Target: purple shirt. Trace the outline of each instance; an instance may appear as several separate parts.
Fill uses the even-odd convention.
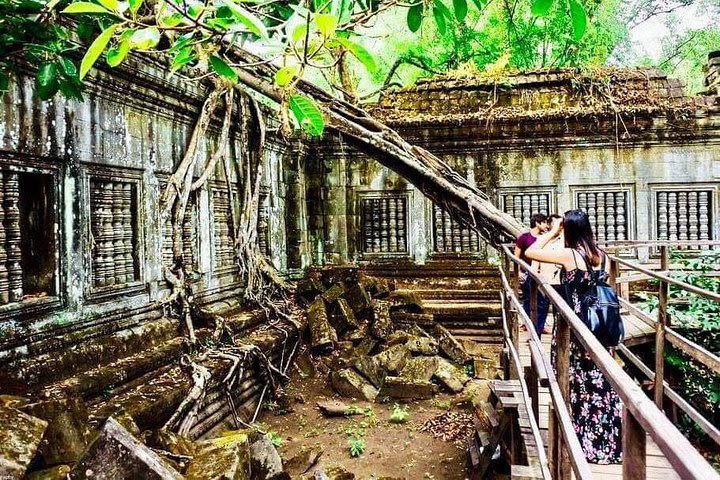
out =
[[[527,263],[531,263],[531,260],[528,259],[525,254],[526,250],[538,239],[530,232],[527,232],[520,235],[516,240],[516,245],[521,251],[520,255],[520,259]]]

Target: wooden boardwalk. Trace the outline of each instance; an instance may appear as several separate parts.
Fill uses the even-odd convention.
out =
[[[646,466],[647,478],[657,480],[680,480],[680,478],[652,440],[648,437],[646,448],[647,455]],[[625,321],[626,333],[625,344],[630,346],[644,343],[652,340],[654,335],[653,327],[624,311],[623,317]],[[539,387],[539,426],[543,442],[547,445],[548,420],[549,416],[550,395],[547,388]],[[590,464],[591,471],[596,479],[622,480],[622,464],[604,465]],[[537,448],[530,429],[529,417],[525,408],[520,408],[519,413],[519,422],[522,435],[525,441],[528,452],[529,461],[532,465],[532,453]],[[530,365],[530,350],[528,345],[529,333],[521,329],[519,340],[519,352],[523,368]],[[511,395],[516,396],[522,405],[522,393],[519,380],[512,380],[505,384],[513,390]],[[551,340],[552,334],[544,334],[541,338],[546,355],[550,358]],[[552,315],[548,315],[548,326],[551,331],[553,322]],[[511,394],[508,390],[505,394]]]

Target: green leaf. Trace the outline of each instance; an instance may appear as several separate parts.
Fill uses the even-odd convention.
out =
[[[41,99],[46,100],[52,97],[57,92],[59,88],[57,75],[58,73],[56,63],[47,61],[41,64],[36,75],[36,79],[35,83],[36,87],[36,92]]]
[[[378,69],[375,59],[371,53],[361,45],[346,38],[339,38],[336,40],[355,56],[371,74],[375,74]]]
[[[62,12],[70,14],[83,14],[100,13],[105,14],[110,13],[107,9],[100,5],[94,3],[86,2],[76,2],[67,6]]]
[[[257,16],[230,0],[226,0],[225,4],[232,12],[234,17],[246,27],[251,32],[263,39],[267,39],[268,35],[265,26]]]
[[[64,57],[60,57],[58,62],[60,69],[65,76],[69,78],[78,78],[78,71],[76,66],[73,61],[68,58]]]
[[[295,27],[292,33],[292,39],[294,43],[296,43],[305,38],[307,31],[307,26],[303,24]]]
[[[307,133],[312,136],[318,136],[322,135],[325,125],[322,113],[314,102],[308,98],[300,95],[292,95],[289,100],[289,107],[301,128]]]
[[[90,69],[94,64],[103,51],[114,34],[118,25],[115,24],[108,27],[95,39],[86,52],[81,62],[79,79],[83,79]]]
[[[148,50],[156,46],[160,40],[160,31],[155,27],[147,27],[139,30],[133,33],[129,40],[131,47],[140,50]]]
[[[423,13],[424,7],[422,3],[411,6],[408,10],[407,19],[407,24],[410,31],[414,33],[418,31],[422,23],[423,19]]]
[[[435,0],[433,4],[433,15],[440,34],[443,35],[447,32],[447,25],[445,12],[443,8],[448,9],[439,0]]]
[[[453,0],[453,6],[455,17],[459,22],[463,22],[466,17],[468,10],[467,0]]]
[[[570,11],[575,41],[578,41],[582,39],[587,27],[587,14],[582,4],[575,0],[569,0]]]
[[[161,16],[158,20],[159,25],[166,28],[171,28],[175,27],[179,25],[183,22],[184,18],[183,14],[177,12],[173,13]]]
[[[132,15],[135,16],[141,7],[143,3],[143,0],[129,0],[129,9]]]
[[[534,0],[531,9],[531,14],[538,16],[543,16],[547,15],[553,3],[553,0]]]
[[[223,60],[218,57],[214,55],[210,57],[210,62],[213,69],[219,75],[229,80],[234,84],[238,83],[238,76],[236,71]]]
[[[284,87],[290,84],[298,75],[300,71],[300,66],[287,66],[280,68],[275,74],[274,79],[276,85],[280,87]]]
[[[118,1],[116,0],[97,0],[98,2],[108,10],[115,12],[118,10]]]
[[[123,39],[119,44],[112,48],[107,51],[106,56],[106,60],[108,64],[112,67],[116,67],[125,59],[131,48],[130,39]]]
[[[171,67],[171,72],[175,72],[180,69],[184,66],[196,60],[197,58],[194,54],[192,47],[187,47],[178,51],[177,55],[174,58]]]
[[[330,14],[316,14],[314,20],[317,26],[319,32],[325,37],[329,37],[334,34],[338,24],[338,18]]]
[[[479,11],[483,11],[486,5],[485,0],[473,0],[474,3]]]

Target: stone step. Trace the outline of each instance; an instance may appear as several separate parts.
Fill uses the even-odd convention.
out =
[[[441,300],[431,300],[423,302],[423,313],[433,314],[439,322],[441,318],[462,316],[463,317],[473,317],[486,318],[490,316],[498,316],[501,312],[501,305],[497,302],[485,302]]]
[[[184,337],[176,337],[162,344],[116,361],[104,364],[43,388],[41,395],[50,396],[65,394],[82,397],[87,400],[101,395],[110,386],[119,386],[132,381],[149,373],[155,371],[176,361],[183,352]]]
[[[412,289],[417,294],[424,300],[470,300],[479,301],[486,300],[495,301],[499,299],[498,289],[486,289],[480,290],[462,289],[440,288],[438,289]]]
[[[42,388],[46,385],[59,382],[101,365],[157,348],[178,336],[178,320],[161,317],[153,319],[141,321],[130,327],[107,333],[100,331],[94,336],[88,334],[84,337],[78,333],[78,341],[67,345],[59,345],[40,354],[17,359],[0,368],[0,382],[6,391],[11,391],[14,385],[22,391]]]

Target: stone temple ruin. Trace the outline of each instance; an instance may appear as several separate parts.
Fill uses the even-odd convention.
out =
[[[37,478],[95,478],[107,469],[105,478],[214,478],[246,478],[245,465],[253,464],[253,478],[290,478],[268,438],[245,429],[223,437],[220,432],[254,419],[267,395],[269,377],[292,377],[291,363],[297,353],[325,365],[328,381],[341,396],[366,400],[431,398],[439,391],[460,392],[473,382],[502,375],[503,338],[496,253],[473,229],[460,223],[400,176],[331,134],[318,141],[270,134],[265,148],[257,234],[260,250],[286,279],[297,280],[297,314],[268,322],[267,310],[248,310],[240,301],[245,282],[235,261],[231,211],[239,200],[232,190],[238,179],[226,177],[219,165],[210,183],[192,195],[183,221],[184,262],[192,267],[192,315],[200,342],[212,342],[219,323],[236,342],[240,353],[255,360],[245,369],[220,356],[204,358],[201,371],[180,362],[187,349],[181,324],[164,300],[170,292],[163,269],[173,261],[169,224],[160,222],[159,197],[180,158],[205,94],[203,87],[163,76],[162,66],[138,57],[113,70],[101,69],[90,76],[84,101],[37,100],[30,76],[17,78],[3,99],[0,126],[0,366],[1,476]],[[439,156],[524,224],[534,212],[553,213],[577,207],[588,210],[600,242],[630,240],[714,240],[720,238],[720,106],[716,57],[709,60],[707,92],[689,97],[678,82],[655,70],[531,71],[496,79],[441,78],[419,82],[414,88],[385,93],[371,112],[410,141]],[[205,371],[208,383],[189,423],[180,426],[184,437],[162,430]],[[219,136],[219,122],[214,122],[199,154],[209,156]],[[328,466],[326,478],[355,478]],[[231,149],[244,149],[238,136],[231,138]],[[653,250],[639,250],[639,260],[647,260]],[[238,377],[229,385],[219,380],[232,374]]]

